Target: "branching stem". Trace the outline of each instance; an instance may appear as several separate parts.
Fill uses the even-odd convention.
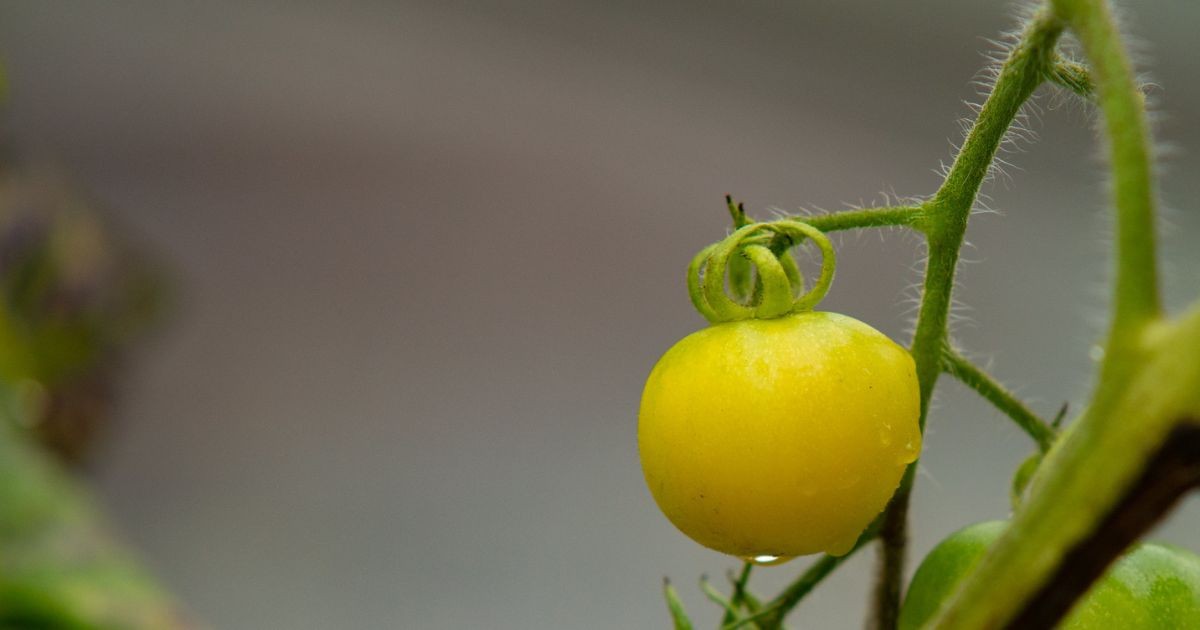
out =
[[[932,394],[940,373],[949,372],[997,406],[1035,439],[1046,456],[1026,498],[1009,528],[934,621],[934,628],[1000,627],[1031,601],[1037,605],[1024,611],[1049,620],[1034,595],[1050,593],[1057,605],[1082,590],[1083,581],[1120,550],[1114,544],[1085,571],[1071,569],[1073,550],[1085,548],[1088,540],[1108,540],[1096,529],[1103,519],[1119,513],[1122,498],[1171,434],[1200,422],[1200,365],[1193,359],[1200,350],[1200,304],[1175,322],[1163,322],[1155,256],[1154,193],[1143,94],[1138,90],[1108,6],[1104,0],[1052,0],[1034,15],[1000,69],[994,85],[940,189],[921,205],[847,211],[798,219],[822,231],[905,225],[926,235],[928,249],[921,303],[911,347],[920,387],[920,427],[924,430]],[[1044,81],[1052,81],[1100,104],[1105,116],[1117,220],[1112,319],[1098,386],[1084,414],[1062,437],[987,374],[955,353],[948,345],[948,321],[956,269],[969,215],[1003,138],[1026,100]],[[858,545],[878,537],[881,543],[871,628],[893,630],[897,622],[907,536],[907,515],[916,463],[908,468],[890,504]],[[758,612],[727,627],[777,628],[790,610],[845,559],[826,556],[815,562],[800,578]],[[1065,59],[1054,48],[1068,25],[1079,37],[1088,65]],[[1068,590],[1046,581],[1052,574],[1080,577]],[[772,241],[771,249],[781,251],[793,243]],[[730,207],[736,223],[743,209]]]
[[[784,619],[799,602],[839,566],[876,538],[881,520],[877,519],[861,536],[853,548],[843,556],[824,555],[814,563],[773,600],[766,604],[761,615],[755,615],[760,626],[765,630],[774,630],[781,627]]]
[[[1043,453],[1049,450],[1055,439],[1055,432],[1048,423],[1043,420],[992,377],[948,346],[943,351],[944,371],[949,374],[979,394],[1008,416],[1037,443]]]
[[[911,349],[916,365],[920,389],[921,407],[920,426],[924,429],[933,390],[941,370],[955,273],[969,215],[1001,141],[1022,106],[1042,81],[1054,57],[1055,45],[1064,28],[1061,21],[1048,11],[1041,11],[1033,19],[1003,65],[995,83],[946,178],[934,197],[924,204],[923,228],[927,237],[929,254],[925,272],[921,304]],[[878,630],[892,630],[897,624],[907,537],[907,514],[916,463],[908,469],[886,512],[881,538],[881,555],[872,610],[872,627]]]
[[[905,227],[919,231],[923,231],[924,206],[890,206],[850,210],[818,215],[796,215],[789,218],[808,224],[822,232],[843,231],[853,229],[891,227]],[[785,237],[774,238],[769,248],[778,255],[794,244]]]
[[[1143,521],[1120,538],[1107,537],[1115,523],[1131,515],[1142,520],[1167,508],[1170,502],[1129,510],[1122,506],[1142,504],[1141,481],[1171,439],[1200,425],[1200,365],[1194,358],[1200,350],[1200,304],[1172,322],[1162,322],[1155,255],[1154,194],[1144,104],[1107,3],[1097,0],[1053,0],[1051,5],[1079,38],[1090,66],[1096,98],[1104,113],[1116,214],[1116,244],[1111,327],[1098,385],[1083,416],[1075,422],[1047,455],[1029,493],[1005,534],[995,542],[930,626],[941,630],[1007,626],[1036,619],[1051,622],[1147,523]]]
[[[1083,98],[1090,99],[1094,97],[1095,87],[1090,71],[1082,64],[1071,60],[1059,58],[1047,74],[1047,79],[1059,86],[1071,90]]]

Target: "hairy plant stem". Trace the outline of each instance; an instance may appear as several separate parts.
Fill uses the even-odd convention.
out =
[[[822,232],[843,231],[853,229],[887,227],[906,227],[919,231],[923,230],[924,206],[895,206],[893,207],[879,207],[850,210],[819,215],[795,215],[789,218],[809,225]],[[770,250],[778,255],[797,244],[783,236],[778,236],[771,241]],[[738,221],[735,215],[735,226]]]
[[[1162,322],[1155,258],[1154,202],[1144,105],[1108,6],[1098,0],[1055,0],[1051,5],[1078,36],[1090,65],[1098,102],[1103,110],[1110,162],[1117,229],[1112,320],[1099,380],[1086,412],[1051,450],[1033,481],[1028,495],[1005,534],[994,544],[931,625],[938,629],[1008,627],[1017,616],[1046,609],[1037,604],[1057,588],[1051,581],[1072,573],[1080,550],[1088,550],[1091,577],[1108,565],[1131,539],[1097,547],[1093,542],[1104,538],[1105,523],[1119,516],[1170,437],[1200,424],[1200,363],[1194,359],[1200,348],[1200,303],[1173,322]],[[1055,604],[1061,613],[1069,598]]]
[[[1151,170],[1149,136],[1144,108],[1144,98],[1135,81],[1117,29],[1107,5],[1099,0],[1054,0],[1051,5],[1071,25],[1092,65],[1098,102],[1103,112],[1112,177],[1111,185],[1116,214],[1116,241],[1112,320],[1107,340],[1106,359],[1102,365],[1099,390],[1104,392],[1107,384],[1127,380],[1136,368],[1136,360],[1141,353],[1139,337],[1145,326],[1162,315],[1156,262],[1155,197]]]
[[[944,371],[949,374],[979,394],[1008,416],[1037,443],[1042,452],[1048,451],[1052,445],[1056,435],[1054,429],[1037,415],[992,377],[947,345],[944,350]]]
[[[1054,57],[1054,48],[1063,28],[1061,21],[1048,11],[1041,11],[1034,17],[1003,65],[992,89],[941,187],[924,206],[922,226],[927,238],[928,252],[921,304],[911,349],[916,365],[921,401],[920,426],[924,429],[933,390],[941,370],[956,267],[969,216],[1000,143],[1020,108],[1042,81]],[[880,630],[892,630],[897,624],[907,540],[907,516],[916,465],[915,461],[908,469],[885,514],[880,539],[881,546],[870,626]]]
[[[920,424],[923,431],[937,378],[944,369],[1011,416],[1047,453],[1008,531],[993,546],[930,625],[934,628],[968,629],[1010,627],[1014,622],[1048,628],[1124,548],[1200,478],[1196,438],[1200,433],[1200,364],[1193,359],[1200,351],[1200,302],[1174,322],[1162,320],[1155,256],[1154,197],[1144,105],[1107,5],[1103,0],[1053,0],[1033,17],[1001,68],[991,92],[938,192],[919,206],[860,210],[795,218],[823,231],[898,225],[915,229],[926,235],[928,250],[921,305],[911,347],[920,386]],[[947,327],[956,267],[971,209],[1001,141],[1025,101],[1044,80],[1054,82],[1098,103],[1104,111],[1117,221],[1112,321],[1097,386],[1085,414],[1061,437],[990,377],[954,352],[949,345]],[[916,463],[908,467],[894,498],[854,549],[878,536],[880,557],[870,626],[890,630],[897,624],[907,533],[907,516]],[[845,559],[824,556],[764,608],[727,627],[778,628],[791,608]],[[1057,40],[1068,26],[1078,35],[1091,69],[1055,52]],[[796,243],[776,238],[770,248],[779,253]]]
[[[1089,70],[1084,65],[1074,61],[1065,59],[1058,59],[1047,75],[1047,80],[1072,91],[1085,98],[1090,99],[1094,97],[1095,87]]]
[[[897,206],[851,210],[821,215],[805,216],[795,216],[794,219],[809,224],[823,232],[837,231],[858,228],[898,226],[920,229],[923,210],[921,206]]]

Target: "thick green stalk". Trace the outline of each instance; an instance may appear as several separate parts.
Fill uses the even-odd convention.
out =
[[[1117,228],[1112,322],[1100,379],[1087,413],[1077,421],[1044,461],[1027,499],[1006,533],[991,549],[932,625],[940,629],[992,628],[1006,625],[1047,582],[1072,550],[1096,532],[1097,524],[1111,514],[1148,462],[1180,423],[1200,423],[1200,363],[1194,359],[1200,351],[1200,305],[1174,323],[1161,323],[1155,254],[1154,199],[1143,99],[1135,83],[1108,6],[1098,0],[1054,0],[1053,7],[1079,37],[1092,68],[1095,89],[1105,117]]]
[[[1151,169],[1149,136],[1144,108],[1144,98],[1137,84],[1108,5],[1098,0],[1054,0],[1053,7],[1070,24],[1091,64],[1098,102],[1103,111],[1112,179],[1111,184],[1116,217],[1116,243],[1113,291],[1113,312],[1106,350],[1108,358],[1102,366],[1101,383],[1124,381],[1136,367],[1134,361],[1138,355],[1137,340],[1143,328],[1162,314],[1156,260],[1155,194]]]
[[[932,393],[941,369],[956,267],[970,212],[1000,144],[1021,107],[1041,82],[1053,59],[1054,48],[1063,28],[1062,23],[1049,12],[1041,11],[1030,23],[1002,67],[993,88],[940,189],[924,206],[922,225],[928,241],[928,254],[921,304],[911,349],[916,365],[920,388],[921,408],[920,425],[924,428]],[[881,558],[875,591],[872,626],[883,630],[893,629],[897,622],[907,534],[907,514],[916,463],[909,468],[885,515],[881,538]]]
[[[1047,581],[1077,544],[1094,534],[1098,524],[1113,509],[1173,429],[1182,422],[1200,423],[1200,363],[1194,359],[1200,348],[1200,305],[1176,323],[1155,325],[1142,339],[1148,359],[1139,363],[1136,376],[1115,395],[1097,401],[1064,435],[1046,457],[1006,534],[995,543],[931,626],[940,630],[972,630],[1003,627]]]

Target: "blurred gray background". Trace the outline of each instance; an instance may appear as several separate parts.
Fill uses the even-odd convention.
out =
[[[95,480],[117,523],[150,565],[202,618],[219,628],[665,628],[660,579],[672,575],[701,626],[712,626],[717,612],[692,586],[701,572],[719,577],[735,563],[678,535],[658,512],[642,482],[636,454],[636,414],[642,381],[661,351],[703,323],[687,302],[682,273],[692,253],[727,230],[721,195],[731,191],[762,218],[770,208],[831,208],[935,190],[938,161],[949,161],[988,41],[1013,26],[1011,5],[980,0],[745,2],[308,2],[100,3],[22,0],[0,4],[0,50],[12,76],[8,123],[27,147],[56,158],[173,268],[182,300],[170,324],[137,354],[124,388],[121,420],[95,467]],[[1104,327],[1107,261],[1104,177],[1088,109],[1045,89],[1031,126],[1041,135],[987,191],[996,211],[973,220],[961,280],[958,339],[1046,415],[1089,391],[1090,349]],[[1195,36],[1200,6],[1188,0],[1125,2],[1143,67],[1150,70],[1165,168],[1167,291],[1175,309],[1200,292],[1200,89]],[[1025,436],[950,380],[942,381],[931,421],[914,508],[914,558],[964,523],[1006,516],[1009,473],[1033,448]],[[839,277],[823,307],[852,315],[906,341],[921,251],[917,237],[894,233],[840,236]],[[857,556],[800,608],[793,620],[802,628],[859,628],[873,553]],[[1157,535],[1200,549],[1200,505],[1193,499]],[[803,568],[804,560],[758,572],[757,590],[767,596]]]

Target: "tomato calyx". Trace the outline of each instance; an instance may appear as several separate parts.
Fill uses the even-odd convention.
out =
[[[771,319],[811,310],[824,298],[832,283],[836,266],[836,256],[830,241],[820,230],[804,222],[790,219],[767,222],[748,222],[740,205],[735,208],[730,204],[736,230],[724,239],[701,250],[693,259],[688,269],[688,289],[693,305],[711,324],[748,319]],[[806,240],[811,240],[821,250],[822,262],[818,278],[811,290],[805,290],[805,281],[788,250]],[[752,279],[751,266],[758,276]],[[726,287],[728,275],[730,288]]]

